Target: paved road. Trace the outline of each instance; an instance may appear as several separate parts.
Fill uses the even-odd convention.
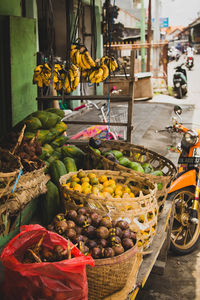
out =
[[[169,252],[167,263],[165,270],[164,275],[158,275],[151,273],[143,289],[139,293],[135,300],[200,300],[200,244],[198,249],[191,254],[184,256],[174,256],[173,253]],[[157,106],[161,108],[165,104],[172,108],[171,112],[173,113],[173,105],[176,104],[181,105],[183,112],[182,116],[183,122],[189,123],[187,127],[200,127],[200,56],[195,56],[195,65],[192,71],[188,71],[188,95],[183,99],[179,100],[172,97],[162,95],[162,96],[157,95],[150,102],[155,105],[157,102]],[[141,139],[140,143],[145,144],[154,150],[158,149],[164,152],[162,149],[162,144],[165,149],[167,145],[173,141],[170,136],[168,141],[165,134],[159,135],[158,140],[155,137],[155,129],[161,126],[163,121],[166,122],[166,116],[170,115],[170,109],[167,110],[163,107],[160,115],[158,115]],[[169,86],[172,81],[173,69],[177,63],[173,62],[169,66]],[[165,155],[173,161],[176,162],[178,156],[169,152]]]

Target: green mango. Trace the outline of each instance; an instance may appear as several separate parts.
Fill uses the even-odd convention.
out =
[[[127,157],[123,157],[123,156],[118,159],[118,160],[120,164],[126,167],[130,167],[129,166],[131,162]]]
[[[101,151],[98,149],[94,148],[90,146],[90,149],[96,153],[96,154],[101,155]]]
[[[144,170],[145,173],[150,173],[154,171],[153,166],[152,168],[151,164],[147,163],[143,163],[145,164],[142,164],[142,166]]]
[[[112,150],[111,153],[118,159],[122,157],[123,155],[124,154],[120,151],[116,150]]]
[[[134,162],[130,162],[129,167],[133,170],[143,173],[144,173],[144,169],[142,167],[140,163]]]
[[[163,184],[162,183],[158,183],[157,186],[158,191],[162,190],[163,186]]]
[[[150,173],[150,174],[158,176],[163,176],[163,172],[161,170],[157,170]]]

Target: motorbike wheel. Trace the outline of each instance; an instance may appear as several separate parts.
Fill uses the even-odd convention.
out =
[[[180,99],[183,97],[182,90],[180,86],[179,89],[177,91],[177,98]]]
[[[187,188],[184,188],[170,194],[167,199],[170,200],[175,201],[175,211],[173,224],[170,238],[171,242],[170,247],[173,252],[180,255],[184,255],[192,252],[197,247],[200,240],[200,209],[197,210],[198,216],[198,220],[199,220],[198,224],[194,224],[189,221],[189,211],[192,206],[192,201],[194,198],[194,190],[191,186]]]

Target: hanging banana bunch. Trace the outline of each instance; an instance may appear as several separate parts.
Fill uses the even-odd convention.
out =
[[[55,89],[59,91],[63,88],[68,94],[70,93],[77,88],[80,81],[80,77],[79,70],[74,64],[71,64],[69,69],[68,70],[64,70],[64,65],[56,64],[54,66],[54,71],[52,84]],[[44,65],[39,65],[34,69],[33,82],[33,83],[39,85],[37,86],[41,88],[46,86],[46,87],[50,85],[51,79],[52,70],[46,62]]]
[[[69,68],[66,72],[64,75],[64,73],[62,74],[63,84],[63,88],[65,93],[69,94],[73,91],[76,90],[80,81],[80,76],[79,69],[73,64],[71,64]]]
[[[103,56],[100,60],[100,64],[102,65],[106,65],[109,69],[110,73],[114,72],[118,67],[118,64],[115,58],[111,56],[112,57],[107,56]]]
[[[84,70],[88,70],[96,66],[95,62],[94,61],[90,55],[86,47],[81,45],[72,45],[71,47],[70,58],[71,62],[76,65],[79,69]]]
[[[82,77],[87,81],[93,83],[99,83],[105,80],[109,75],[109,70],[107,66],[105,65],[101,65],[99,66],[95,66],[97,67],[90,69],[92,70],[86,70],[82,71]]]

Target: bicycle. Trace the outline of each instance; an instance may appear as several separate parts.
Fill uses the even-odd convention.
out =
[[[123,135],[118,133],[117,132],[117,127],[106,125],[93,125],[81,131],[69,138],[70,140],[75,139],[75,140],[80,139],[88,139],[92,137],[103,139],[114,140],[124,140],[124,138],[125,132]],[[111,123],[112,122],[116,122],[116,117],[118,122],[120,115],[122,116],[123,114],[113,115],[110,110],[109,112],[108,105],[108,104],[104,102],[100,107],[95,103],[87,99],[86,103],[80,106],[75,109],[76,111],[80,109],[86,108],[90,110],[95,109],[99,112],[98,117],[100,117],[101,121],[107,123],[109,119]],[[127,117],[127,111],[126,113],[126,119]]]

